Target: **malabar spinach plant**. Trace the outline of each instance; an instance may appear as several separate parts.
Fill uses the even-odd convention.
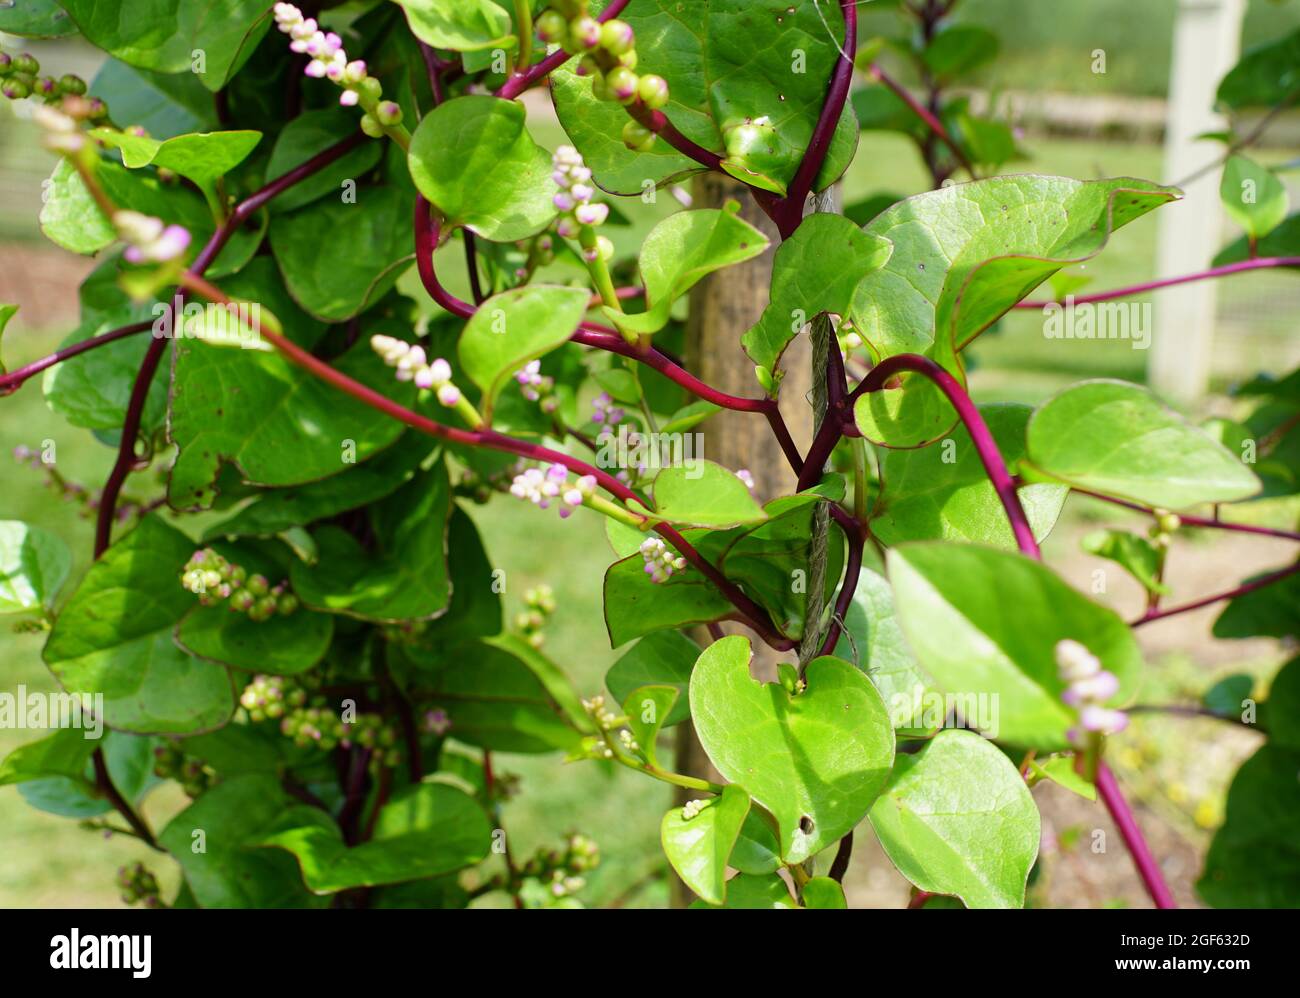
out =
[[[63,541],[21,521],[0,523],[0,609],[48,635],[42,657],[59,683],[107,732],[98,741],[69,726],[13,751],[0,770],[35,806],[140,840],[179,863],[184,886],[164,902],[153,870],[120,870],[124,899],[156,906],[462,906],[495,891],[522,907],[574,904],[598,847],[582,833],[528,856],[512,850],[500,814],[515,785],[494,768],[499,753],[544,753],[628,768],[691,793],[661,819],[662,850],[701,906],[842,908],[853,839],[866,821],[923,905],[939,895],[970,907],[1022,905],[1041,839],[1031,785],[1052,779],[1108,808],[1156,905],[1173,898],[1105,759],[1107,738],[1125,727],[1145,669],[1132,629],[1214,602],[1219,637],[1295,636],[1300,564],[1287,546],[1275,571],[1178,603],[1166,556],[1184,535],[1230,530],[1291,546],[1300,532],[1253,522],[1251,500],[1300,491],[1300,374],[1262,376],[1239,390],[1243,420],[1194,424],[1139,385],[1100,379],[1072,385],[1036,407],[971,402],[965,349],[1042,284],[1075,289],[1064,269],[1092,259],[1130,222],[1180,199],[1178,190],[1142,180],[985,175],[1020,153],[1006,124],[974,114],[950,87],[996,52],[989,32],[951,21],[954,2],[898,2],[904,35],[860,42],[853,0],[420,1],[303,5],[236,0],[208,18],[199,0],[59,0],[0,9],[0,30],[37,37],[79,34],[109,57],[91,86],[18,52],[0,56],[3,95],[29,108],[55,161],[40,222],[55,244],[99,261],[80,289],[81,324],[58,352],[0,376],[6,395],[41,374],[48,406],[118,454],[101,489],[70,483],[37,450],[20,454],[96,517],[95,563],[72,584]],[[614,558],[601,582],[610,645],[621,650],[603,693],[575,689],[542,649],[554,595],[538,586],[512,621],[469,505],[523,501],[566,517],[603,517]],[[1293,905],[1300,889],[1286,861],[1300,823],[1300,664],[1289,664],[1258,711],[1268,740],[1238,773],[1199,888],[1212,904]],[[755,372],[750,393],[723,393],[680,362],[686,292],[776,245],[768,305],[738,343]],[[1183,281],[1300,263],[1300,229],[1277,177],[1244,155],[1258,135],[1227,133],[1222,190],[1245,233],[1207,273],[1075,298],[1100,302]],[[1039,551],[1072,491],[1150,515],[1148,535],[1113,530],[1089,542],[1150,594],[1144,614],[1129,622],[1059,578]],[[660,464],[656,447],[726,409],[763,421],[798,483],[791,495],[756,495],[750,473],[699,459]],[[915,138],[936,190],[813,212],[851,163],[861,128],[896,128]],[[609,229],[698,173],[733,177],[771,220],[773,237],[741,218],[735,203],[663,213],[634,256],[617,253]],[[1295,37],[1247,54],[1219,89],[1226,110],[1294,103]],[[821,327],[815,435],[799,448],[779,409],[789,346]],[[673,727],[692,724],[717,773],[676,772],[662,745]],[[546,86],[568,141],[545,149],[530,130],[528,107]],[[173,780],[191,801],[155,829],[139,805],[159,780]],[[1236,680],[1211,691],[1203,711],[1239,720],[1252,691]],[[886,51],[911,60],[924,89],[916,98],[880,65]],[[782,657],[776,683],[759,683],[749,669],[756,644]],[[466,292],[453,293],[439,272],[463,253]]]

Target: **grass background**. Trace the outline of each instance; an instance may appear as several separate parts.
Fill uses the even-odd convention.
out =
[[[662,904],[666,898],[656,829],[669,799],[667,788],[633,774],[588,763],[564,765],[555,757],[502,756],[498,767],[521,777],[522,792],[504,810],[516,854],[557,842],[568,830],[583,830],[599,840],[605,859],[582,896],[591,903]],[[600,690],[615,653],[609,650],[600,612],[600,578],[610,559],[597,518],[578,516],[565,522],[525,504],[502,499],[472,510],[494,563],[508,572],[507,615],[514,614],[528,586],[547,581],[556,591],[559,609],[548,632],[546,651],[567,670],[584,696]],[[995,68],[1001,85],[1034,86],[1075,80],[1062,66],[1080,50],[1115,45],[1114,73],[1098,85],[1144,93],[1163,92],[1173,0],[1143,0],[1141,59],[1133,43],[1132,0],[1093,0],[1087,5],[1001,0],[968,0],[967,16],[1003,28],[1014,20],[1016,39]],[[112,877],[117,864],[137,858],[149,861],[169,887],[177,882],[170,863],[127,839],[97,840],[68,820],[35,811],[10,787],[0,789],[0,906],[117,906]],[[978,398],[1038,401],[1070,380],[1097,375],[1143,380],[1146,355],[1122,341],[1048,341],[1041,334],[1041,316],[1019,312],[974,346],[973,388]],[[1287,276],[1263,274],[1242,277],[1221,286],[1216,388],[1261,368],[1281,371],[1297,357]],[[107,473],[113,453],[86,433],[70,428],[45,407],[37,380],[0,404],[0,452],[55,441],[60,472],[94,487]],[[1159,179],[1162,159],[1156,146],[1030,139],[1033,161],[1011,165],[1007,172],[1040,172],[1084,178],[1127,175]],[[39,239],[34,217],[39,205],[39,178],[49,165],[30,152],[28,125],[9,119],[0,142],[0,187],[18,192],[0,212],[0,232],[9,251],[23,252]],[[66,539],[75,554],[74,581],[88,564],[93,526],[41,487],[38,473],[6,462],[0,468],[0,519],[20,519],[51,529]],[[844,182],[846,203],[882,190],[912,192],[925,188],[925,172],[911,145],[896,136],[868,133]],[[1091,267],[1095,289],[1135,282],[1152,276],[1156,219],[1148,216],[1123,230]],[[39,657],[42,637],[8,633],[0,629],[0,690],[55,688]],[[1139,726],[1120,743],[1134,772],[1150,762],[1144,754],[1175,755],[1185,735]],[[66,329],[35,329],[18,324],[5,341],[5,361],[11,368],[50,351],[66,333]],[[1178,781],[1154,779],[1146,791],[1175,823],[1204,797],[1221,800],[1222,781],[1179,794],[1170,788]],[[1168,691],[1205,685],[1204,662],[1192,652],[1164,659],[1157,683]],[[1300,23],[1295,6],[1253,2],[1248,32],[1278,35],[1286,23]],[[1049,552],[1082,565],[1071,540],[1093,513],[1072,503]],[[616,234],[621,248],[634,249],[655,219],[673,208],[667,197],[655,208],[632,207],[633,226]],[[173,789],[152,794],[145,811],[158,826],[185,801]],[[1273,649],[1246,655],[1234,664],[1266,676],[1279,660]],[[0,756],[35,736],[33,732],[0,730]],[[563,140],[557,126],[543,119],[536,127],[539,140],[551,146]],[[1227,558],[1218,568],[1233,579],[1240,568]],[[1279,163],[1291,154],[1277,149],[1262,157]],[[147,492],[146,476],[138,476],[131,487]],[[445,264],[454,285],[458,259]]]

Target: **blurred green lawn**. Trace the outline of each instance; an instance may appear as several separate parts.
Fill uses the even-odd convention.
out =
[[[558,841],[567,830],[582,830],[597,838],[606,859],[582,896],[591,903],[609,904],[664,866],[657,842],[659,819],[670,799],[666,788],[625,771],[609,772],[593,763],[565,765],[556,757],[506,756],[498,766],[522,777],[522,793],[504,809],[515,854]],[[507,570],[506,611],[514,614],[527,587],[545,581],[554,587],[559,607],[548,633],[546,651],[568,671],[584,696],[601,690],[604,671],[617,655],[608,649],[600,608],[600,578],[610,558],[597,518],[578,516],[566,522],[528,505],[503,498],[473,510],[495,564]],[[12,787],[0,788],[0,906],[97,906],[118,904],[112,878],[117,864],[152,854],[129,840],[99,841],[68,820],[34,811]],[[975,346],[974,385],[979,396],[1035,401],[1070,380],[1097,374],[1142,379],[1145,355],[1121,341],[1048,341],[1041,336],[1041,316],[1018,314]],[[85,432],[69,428],[43,405],[38,380],[0,403],[0,452],[55,441],[59,470],[72,480],[98,485],[111,463],[111,452]],[[1124,175],[1155,178],[1161,173],[1158,148],[1075,141],[1034,141],[1035,158],[1008,171],[1053,173],[1083,178]],[[73,580],[85,569],[92,540],[91,525],[41,487],[39,473],[7,462],[0,471],[0,518],[24,520],[53,530],[68,541],[77,559]],[[907,192],[924,188],[924,172],[910,144],[891,136],[867,134],[845,182],[846,203],[880,190]],[[1155,219],[1149,216],[1123,230],[1094,265],[1095,288],[1147,279],[1152,271]],[[39,658],[40,637],[13,634],[0,630],[0,689],[54,687]],[[65,329],[8,336],[4,359],[12,367],[50,351],[66,333]],[[656,216],[674,209],[670,198],[663,197],[659,206],[617,236],[622,245],[633,249]],[[660,904],[666,898],[661,879],[625,898],[631,904]],[[1275,353],[1275,333],[1262,329],[1249,334],[1263,364]],[[159,823],[181,803],[174,795],[148,803],[149,816]],[[33,737],[30,731],[0,731],[0,755]],[[561,140],[557,132],[543,125],[539,138],[551,145]],[[159,859],[152,865],[174,884],[169,861]]]

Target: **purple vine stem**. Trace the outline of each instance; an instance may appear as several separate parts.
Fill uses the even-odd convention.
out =
[[[1300,267],[1300,256],[1285,256],[1248,259],[1199,272],[1155,280],[1135,285],[1092,294],[1070,297],[1074,305],[1101,302],[1131,296],[1158,289],[1255,270],[1284,267]],[[1056,301],[1021,301],[1013,307],[1020,309],[1041,309],[1052,304],[1064,304]]]
[[[805,472],[819,455],[823,462],[852,418],[852,405],[861,394],[883,389],[893,377],[904,372],[914,372],[932,381],[945,395],[969,433],[982,464],[1005,510],[1019,549],[1023,554],[1041,560],[1041,553],[1017,493],[1014,480],[1009,473],[990,431],[963,386],[947,371],[929,358],[913,354],[901,354],[887,358],[873,368],[853,392],[846,398],[839,425],[827,429],[828,419],[809,452]]]
[[[1112,818],[1118,827],[1140,876],[1157,909],[1172,909],[1178,906],[1164,879],[1163,874],[1145,839],[1135,818],[1125,799],[1111,770],[1102,761],[1097,769],[1096,783],[1099,793]]]
[[[513,99],[539,82],[550,73],[561,66],[574,56],[562,49],[558,50],[522,72],[517,72],[497,91],[495,96],[506,99]],[[604,22],[619,15],[631,0],[614,0],[596,17],[597,21]]]
[[[143,321],[118,328],[76,343],[0,376],[0,396],[10,395],[14,392],[33,376],[62,361],[128,336],[148,330],[153,326],[151,321]]]
[[[868,76],[884,85],[903,101],[913,113],[923,121],[929,129],[949,147],[963,167],[972,178],[976,177],[975,171],[962,150],[942,123],[933,113],[916,99],[912,94],[877,65],[873,64],[867,71]]]
[[[1267,574],[1238,586],[1231,590],[1205,597],[1183,604],[1163,609],[1154,607],[1141,617],[1131,622],[1130,626],[1135,627],[1168,617],[1195,610],[1214,603],[1235,598],[1280,581],[1300,571],[1300,561],[1290,566]]]
[[[1273,537],[1300,542],[1300,533],[1274,528],[1258,526],[1184,514],[1177,514],[1182,525],[1195,528],[1214,529]],[[1071,487],[1072,492],[1152,516],[1158,515],[1154,509],[1132,502],[1077,487]]]

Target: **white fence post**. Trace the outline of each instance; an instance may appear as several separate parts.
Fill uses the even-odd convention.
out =
[[[1212,110],[1218,82],[1238,59],[1245,0],[1180,0],[1175,30],[1168,104],[1164,170],[1166,182],[1175,183],[1211,162],[1223,146],[1211,141],[1196,141],[1197,135],[1225,128],[1223,117]],[[1155,391],[1173,401],[1186,404],[1199,400],[1208,386],[1213,348],[1216,290],[1212,280],[1155,292],[1156,332],[1147,372]],[[1223,217],[1218,194],[1221,172],[1213,170],[1185,185],[1185,201],[1165,208],[1159,215],[1156,277],[1165,278],[1207,269],[1221,242]]]

